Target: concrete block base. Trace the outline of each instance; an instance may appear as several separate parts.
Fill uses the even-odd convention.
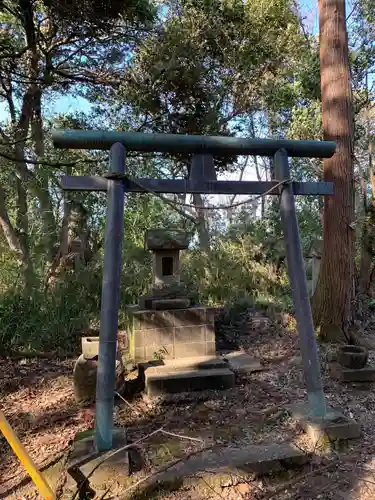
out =
[[[355,382],[375,382],[375,365],[368,365],[361,369],[350,369],[343,367],[338,363],[333,363],[330,368],[332,376],[343,382],[348,382],[346,383]]]
[[[360,435],[360,429],[359,425],[356,421],[345,416],[341,412],[327,407],[327,412],[325,418],[321,418],[313,416],[311,414],[307,403],[293,405],[288,408],[292,417],[297,421],[299,425],[307,434],[313,442],[314,444],[327,438],[332,441],[358,438]]]
[[[215,356],[216,352],[214,318],[214,312],[208,308],[200,307],[193,308],[160,310],[132,310],[133,326],[130,343],[130,352],[135,364],[159,359],[164,360],[186,358],[197,356]]]
[[[156,396],[164,394],[174,394],[184,392],[189,392],[209,390],[222,390],[234,387],[235,383],[234,373],[228,369],[226,363],[218,358],[198,357],[181,360],[171,360],[157,366],[152,363],[144,364],[140,365],[141,376],[143,377],[146,390],[148,396]]]
[[[97,452],[95,445],[95,434],[94,430],[78,433],[74,440],[67,465],[68,473],[68,477],[66,489],[70,491],[75,491],[78,483],[80,484],[92,473],[85,486],[87,491],[93,490],[96,494],[104,493],[109,484],[113,485],[124,486],[129,485],[129,465],[128,450],[121,451],[102,463],[100,463],[106,455],[127,445],[125,429],[113,429],[113,445],[110,452]]]

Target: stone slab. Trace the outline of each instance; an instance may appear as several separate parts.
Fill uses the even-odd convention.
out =
[[[77,480],[82,480],[92,473],[89,479],[89,487],[93,489],[97,494],[106,491],[108,484],[122,486],[126,486],[129,482],[129,463],[128,450],[120,451],[101,464],[100,463],[108,454],[125,446],[127,442],[125,429],[118,428],[113,430],[113,445],[110,452],[97,452],[95,445],[95,434],[94,430],[78,433],[74,440],[67,465],[68,472],[67,489],[75,491],[77,484]]]
[[[188,485],[192,481],[199,481],[200,476],[204,478],[204,482],[211,482],[212,477],[215,485],[222,480],[227,481],[234,477],[261,476],[282,470],[301,467],[309,461],[309,457],[303,452],[292,444],[286,443],[275,444],[266,443],[258,445],[250,445],[243,447],[228,446],[212,450],[207,450],[173,466],[168,471],[155,474],[143,487],[148,488],[153,485],[161,484],[181,480]],[[208,494],[212,493],[213,487]]]
[[[323,418],[312,416],[307,403],[301,403],[287,407],[292,417],[297,421],[299,425],[308,435],[313,442],[313,443],[317,443],[325,438],[334,441],[338,440],[353,439],[360,437],[360,426],[355,420],[347,417],[338,410],[327,407],[326,416]]]
[[[146,363],[140,363],[138,366],[139,370],[144,372],[148,369],[157,367],[158,368],[162,367],[167,372],[177,370],[191,370],[202,369],[223,368],[227,368],[227,364],[222,358],[214,356],[199,356],[195,357],[192,357],[180,359],[167,359],[160,361],[153,361]]]
[[[190,299],[186,297],[168,298],[164,298],[153,295],[147,296],[141,296],[139,299],[139,306],[140,310],[165,310],[184,309],[189,308],[190,304]]]
[[[155,360],[138,364],[138,368],[139,376],[144,385],[145,383],[146,371],[156,367],[162,367],[166,374],[167,373],[175,371],[183,371],[200,370],[218,368],[227,368],[227,363],[222,358],[215,356],[197,356],[199,357],[194,357],[179,359],[171,359]]]
[[[248,354],[244,352],[239,351],[235,351],[225,355],[224,358],[228,363],[230,369],[235,372],[241,374],[249,374],[253,372],[262,371],[266,369],[259,361]]]
[[[145,385],[148,396],[156,396],[167,393],[171,394],[182,392],[198,391],[210,389],[219,390],[224,390],[234,387],[235,383],[234,373],[227,368],[217,368],[195,369],[191,367],[187,367],[179,369],[163,365],[165,366],[151,367],[145,371]]]
[[[177,298],[173,299],[155,299],[151,300],[151,308],[155,310],[159,310],[180,309],[185,309],[189,307],[190,305],[190,299],[185,298]]]
[[[192,367],[196,369],[226,368],[227,366],[226,362],[222,358],[215,356],[197,356],[199,357],[194,357],[175,360],[166,360],[165,365],[174,369],[180,369],[188,367]]]
[[[361,369],[350,369],[343,367],[338,363],[333,363],[330,367],[330,371],[332,375],[339,380],[343,382],[375,382],[375,365],[368,365]]]

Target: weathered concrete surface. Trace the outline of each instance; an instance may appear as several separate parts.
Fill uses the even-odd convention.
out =
[[[166,365],[162,366],[156,366],[150,367],[145,370],[145,385],[148,396],[156,396],[167,393],[170,394],[182,392],[198,391],[210,389],[219,390],[228,389],[235,386],[235,378],[233,372],[227,368],[202,368],[190,366],[180,367]]]
[[[260,476],[275,471],[302,466],[309,461],[308,456],[299,449],[289,443],[277,444],[268,443],[260,445],[251,445],[241,448],[229,446],[213,450],[207,450],[191,457],[185,461],[180,462],[163,473],[157,474],[142,485],[142,489],[152,490],[152,485],[177,482],[179,480],[187,485],[198,481],[203,474],[205,483],[210,483],[211,492],[217,485],[221,491],[221,486],[227,485],[229,481],[233,481],[233,477],[247,477]],[[132,490],[127,498],[132,498],[136,490]]]
[[[74,366],[73,375],[75,400],[82,405],[87,405],[95,401],[96,391],[96,384],[98,365],[97,359],[85,359],[82,354],[77,360]],[[121,357],[117,355],[116,366],[116,386],[115,384],[116,391],[120,391],[123,386],[125,381],[124,374],[124,366]]]
[[[337,363],[333,363],[330,367],[330,371],[332,376],[343,382],[375,382],[375,365],[368,365],[361,369],[350,369],[343,367]]]
[[[125,429],[114,429],[113,434],[113,447],[110,452],[98,453],[95,448],[95,439],[94,430],[84,432],[77,435],[73,443],[67,466],[69,472],[64,497],[66,497],[71,492],[75,492],[77,487],[77,483],[72,476],[73,474],[77,479],[83,477],[87,478],[91,472],[92,474],[89,478],[89,487],[93,489],[97,494],[104,493],[110,484],[114,490],[116,486],[126,487],[129,483],[129,467],[128,450],[119,451],[119,452],[102,463],[100,462],[110,453],[119,450],[127,444]]]
[[[294,418],[302,429],[306,432],[315,445],[317,444],[325,438],[327,438],[333,441],[358,438],[360,435],[360,428],[358,423],[353,419],[346,417],[339,411],[331,408],[327,408],[327,413],[324,419],[312,416],[310,413],[307,403],[292,405],[288,408],[291,414],[292,418]]]
[[[241,374],[249,374],[253,372],[261,371],[267,369],[259,361],[248,354],[244,352],[239,351],[235,351],[225,355],[224,358],[228,363],[230,369],[235,372]]]

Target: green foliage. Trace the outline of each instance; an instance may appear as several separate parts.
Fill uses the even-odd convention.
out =
[[[244,236],[234,240],[228,239],[223,239],[216,242],[215,246],[209,254],[202,253],[199,249],[185,253],[183,260],[183,270],[186,280],[197,292],[197,303],[207,303],[211,305],[221,305],[251,299],[251,303],[270,304],[276,304],[280,305],[283,295],[288,293],[288,285],[284,272],[279,276],[272,262],[264,260],[259,262],[258,256],[264,252],[264,246],[249,236]]]
[[[0,355],[6,355],[17,350],[38,351],[50,351],[57,350],[68,353],[77,351],[80,346],[80,337],[83,331],[87,331],[90,325],[98,321],[100,289],[100,279],[95,269],[86,269],[80,276],[66,277],[52,293],[46,295],[38,290],[33,290],[32,294],[27,297],[23,294],[11,291],[0,295]]]
[[[231,133],[228,125],[233,117],[240,116],[252,109],[259,109],[265,100],[269,101],[275,92],[288,92],[285,82],[280,87],[280,68],[288,65],[287,57],[292,49],[297,51],[297,44],[301,41],[297,21],[287,0],[278,0],[254,2],[210,0],[205,2],[185,1],[173,3],[172,12],[178,11],[178,15],[169,16],[162,29],[145,39],[136,54],[121,86],[120,93],[127,102],[131,101],[138,111],[153,118],[145,123],[150,130],[176,133],[225,134]]]
[[[101,29],[106,32],[111,24],[121,16],[129,22],[147,23],[152,22],[156,14],[156,9],[149,0],[73,0],[69,1],[63,0],[43,0],[45,7],[51,10],[56,18],[59,22],[79,25],[88,24],[94,29]]]
[[[319,140],[322,138],[322,127],[321,104],[317,101],[312,101],[306,107],[296,106],[292,107],[292,115],[288,135],[291,139],[302,140],[310,140],[314,139]]]
[[[3,353],[23,348],[34,350],[60,349],[67,351],[77,349],[80,334],[90,326],[98,326],[105,222],[105,196],[94,193],[70,193],[64,198],[60,183],[63,175],[101,175],[108,169],[106,152],[54,150],[50,137],[50,128],[105,129],[198,134],[247,135],[252,122],[251,136],[281,136],[296,139],[320,139],[322,135],[320,99],[319,49],[315,38],[303,32],[292,0],[173,0],[162,2],[143,0],[23,1],[21,10],[15,9],[13,0],[4,0],[0,5],[0,77],[2,82],[1,103],[8,111],[1,117],[0,169],[0,216],[12,230],[16,246],[0,229],[0,339]],[[248,207],[234,210],[230,221],[221,211],[206,221],[213,248],[204,253],[197,247],[183,253],[184,274],[197,302],[232,306],[236,314],[253,305],[291,307],[290,291],[283,261],[285,256],[277,199],[266,199],[263,220]],[[147,292],[151,279],[151,255],[143,248],[146,229],[175,227],[194,232],[199,210],[187,206],[177,211],[152,194],[126,195],[120,317],[120,325],[126,329],[125,305],[137,302],[139,296]],[[374,64],[374,0],[361,0],[355,13],[355,26],[359,35],[354,41],[351,57],[356,110],[360,113],[369,96],[364,86],[365,74]],[[85,240],[90,257],[83,265],[62,270],[49,290],[45,293],[45,280],[61,250],[70,202],[80,203],[87,215],[87,228],[69,242]],[[128,153],[127,172],[138,177],[174,178],[187,176],[190,158],[182,157]],[[296,200],[303,248],[321,233],[318,200],[305,198]],[[88,112],[51,115],[50,106],[61,95],[87,98],[91,106]],[[297,159],[292,162],[293,179],[316,180],[321,173],[321,161]],[[218,174],[237,171],[240,164],[236,158],[216,158],[215,164]],[[366,151],[366,126],[357,118],[356,131],[360,151]],[[262,178],[270,178],[271,166],[258,160]],[[30,78],[34,78],[32,89],[35,95],[29,100]],[[22,154],[31,161],[22,163]]]

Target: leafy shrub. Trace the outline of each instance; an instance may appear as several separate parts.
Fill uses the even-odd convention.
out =
[[[14,290],[4,291],[0,298],[0,354],[5,355],[11,351],[23,349],[34,351],[61,350],[67,352],[79,351],[80,336],[91,327],[99,327],[102,270],[99,259],[81,271],[60,277],[54,289],[45,294],[40,287],[36,286],[28,297]],[[277,273],[274,264],[264,257],[260,260],[258,255],[266,255],[264,248],[249,235],[243,235],[233,238],[217,238],[214,248],[208,253],[195,249],[182,253],[183,277],[196,304],[200,303],[216,306],[226,306],[232,319],[252,308],[264,310],[278,308],[289,309],[291,305],[290,292],[287,275],[284,271]],[[147,293],[151,280],[151,255],[141,247],[136,245],[125,248],[121,280],[119,318],[119,328],[127,328],[128,320],[125,305],[137,302],[140,295]]]
[[[263,251],[260,245],[255,243],[250,236],[244,236],[235,240],[217,240],[214,249],[208,254],[198,250],[186,252],[183,258],[183,272],[185,281],[196,291],[197,301],[211,305],[235,304],[257,304],[265,307],[282,304],[282,296],[287,295],[289,291],[288,281],[285,273],[277,274],[275,267],[271,262],[259,261],[257,256]]]
[[[0,354],[6,355],[15,350],[39,351],[60,350],[66,352],[73,352],[77,350],[81,332],[87,330],[93,318],[97,319],[100,294],[100,281],[95,273],[88,269],[76,276],[66,276],[51,293],[44,294],[41,290],[34,289],[28,297],[16,291],[11,291],[0,296]]]

